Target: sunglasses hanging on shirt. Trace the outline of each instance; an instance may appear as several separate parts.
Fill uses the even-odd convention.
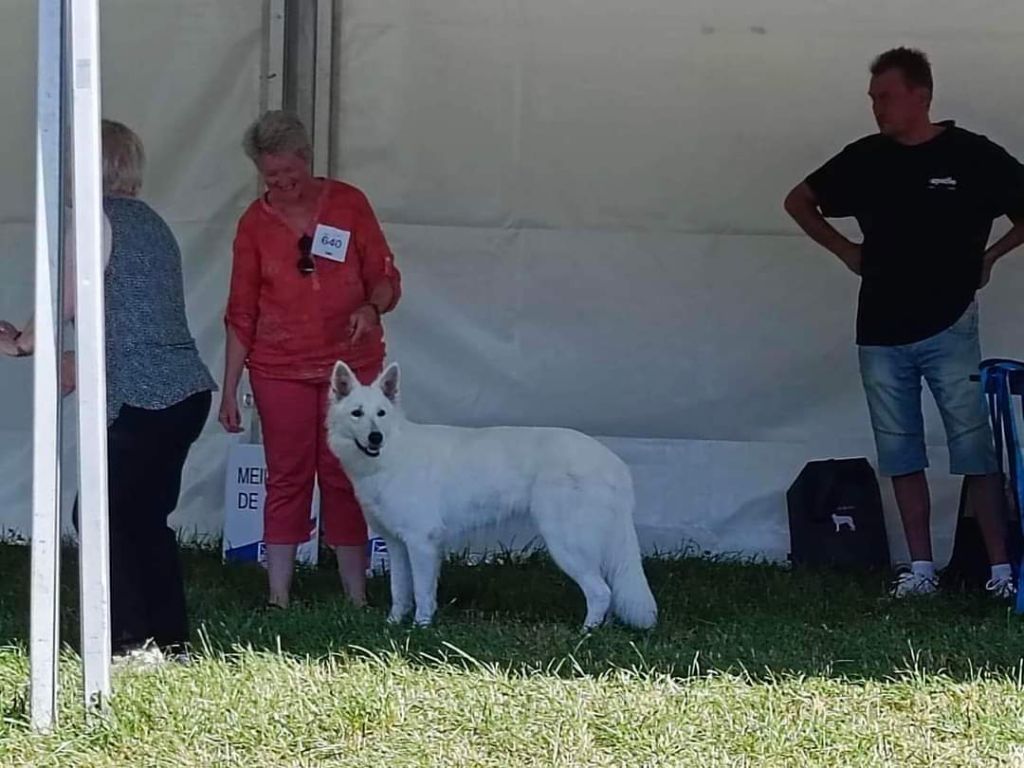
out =
[[[309,235],[303,235],[298,241],[298,246],[300,253],[300,257],[297,263],[298,271],[303,275],[308,275],[315,272],[315,262],[311,252],[313,241]]]

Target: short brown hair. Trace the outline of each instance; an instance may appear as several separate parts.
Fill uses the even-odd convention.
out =
[[[306,128],[300,119],[292,112],[281,110],[273,110],[266,112],[249,126],[243,138],[243,148],[246,154],[254,163],[258,163],[260,156],[264,154],[277,154],[285,152],[293,152],[307,158],[311,157],[312,149]]]
[[[917,87],[926,88],[929,92],[933,92],[933,77],[930,63],[926,54],[920,50],[906,47],[898,47],[880,54],[871,64],[870,71],[872,76],[878,76],[890,70],[899,70],[908,84]]]

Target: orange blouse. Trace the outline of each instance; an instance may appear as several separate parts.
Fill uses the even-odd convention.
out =
[[[401,277],[379,224],[366,196],[354,186],[331,180],[325,180],[313,229],[322,224],[350,234],[343,261],[314,256],[315,272],[303,275],[298,268],[301,233],[296,231],[262,198],[252,203],[241,217],[234,242],[232,274],[225,321],[248,350],[247,364],[250,371],[272,378],[295,380],[326,380],[339,358],[354,368],[380,365],[386,355],[382,328],[377,328],[357,345],[351,343],[349,332],[350,314],[364,302],[380,280],[390,280],[394,293],[391,309],[401,296]]]

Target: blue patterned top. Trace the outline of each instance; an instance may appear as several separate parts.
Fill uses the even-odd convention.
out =
[[[200,392],[217,390],[216,383],[200,357],[186,318],[180,248],[168,224],[142,200],[124,197],[107,197],[103,202],[111,227],[111,253],[105,276],[106,363],[108,425],[117,419],[123,404],[153,411],[170,407]]]

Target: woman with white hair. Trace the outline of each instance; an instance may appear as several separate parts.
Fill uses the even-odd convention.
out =
[[[175,533],[166,522],[178,503],[183,465],[209,414],[215,382],[199,356],[185,313],[180,249],[167,223],[148,205],[140,199],[145,152],[137,135],[119,122],[102,121],[104,233],[111,613],[111,638],[114,655],[132,655],[144,649],[149,659],[151,646],[177,654],[185,650],[189,635],[184,589]],[[31,320],[20,333],[8,323],[0,324],[0,352],[20,356],[32,354],[35,333]],[[67,248],[64,318],[74,318],[74,252]],[[73,364],[64,366],[64,392],[72,389]]]
[[[345,595],[355,606],[365,605],[366,524],[348,478],[327,445],[325,421],[330,375],[336,360],[343,359],[366,384],[382,369],[385,350],[381,316],[395,307],[401,292],[400,275],[376,217],[365,195],[350,184],[311,175],[311,146],[303,123],[288,112],[268,111],[245,132],[243,148],[258,170],[266,190],[240,218],[234,243],[233,266],[226,316],[226,365],[219,419],[228,432],[242,431],[236,394],[243,368],[247,368],[261,422],[268,473],[263,521],[270,606],[287,607],[297,546],[310,538],[314,479],[320,487],[320,514],[326,543],[334,550]]]

